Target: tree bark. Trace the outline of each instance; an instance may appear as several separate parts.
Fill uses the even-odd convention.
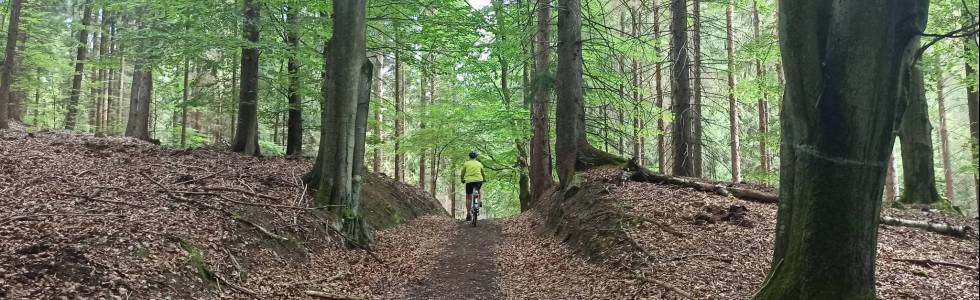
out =
[[[694,172],[691,176],[698,177],[703,177],[703,140],[702,111],[703,101],[702,92],[703,88],[702,79],[702,52],[701,45],[702,25],[701,0],[693,0],[692,11],[693,16],[692,33],[693,34],[692,41],[693,51],[692,72],[693,94],[692,104],[693,108],[692,124],[694,143],[692,146],[693,152],[693,164]]]
[[[968,116],[971,135],[970,141],[972,153],[972,161],[974,166],[980,165],[980,88],[976,85],[970,83],[967,87]],[[977,78],[978,74],[974,66],[977,62],[976,58],[972,58],[972,62],[968,61],[964,63],[965,72],[967,78]],[[977,201],[977,209],[980,210],[980,176],[978,176],[978,170],[973,170]],[[967,53],[975,47],[978,35],[974,34],[972,38],[964,40]]]
[[[663,62],[659,61],[655,65],[655,83],[656,105],[661,112],[657,119],[657,129],[659,133],[657,139],[657,149],[658,155],[657,160],[658,171],[665,174],[667,173],[667,159],[668,145],[666,140],[667,126],[662,113],[666,111],[664,104],[664,94],[662,73],[663,67]],[[662,5],[661,0],[654,0],[654,34],[656,38],[655,45],[655,50],[658,55],[661,53],[660,37],[662,33],[661,28],[661,18],[660,20]]]
[[[190,93],[189,78],[189,58],[185,58],[184,62],[183,83],[182,99],[181,110],[181,121],[180,142],[180,146],[186,146],[186,131],[188,123],[187,117],[188,103]]]
[[[906,90],[903,101],[908,105],[902,117],[898,134],[900,138],[903,165],[904,181],[904,191],[900,201],[904,203],[927,204],[932,204],[940,201],[940,197],[936,186],[933,142],[932,141],[932,127],[928,118],[928,108],[925,93],[923,73],[920,66],[912,66],[909,85]]]
[[[19,23],[22,4],[22,0],[12,0],[9,4],[9,14],[10,20],[8,24],[7,36],[5,48],[5,60],[0,71],[0,129],[6,129],[9,127],[8,122],[8,116],[11,114],[8,111],[8,103],[11,98],[10,88],[13,80],[14,63],[16,59],[17,49],[17,42],[19,34]]]
[[[419,166],[418,173],[419,177],[418,188],[423,191],[427,190],[427,163],[428,165],[427,157],[429,153],[428,149],[423,148],[419,152]],[[427,95],[426,88],[426,72],[423,67],[420,71],[419,89],[420,93],[419,103],[422,111],[426,110],[425,109]],[[420,118],[419,129],[424,130],[426,126],[424,118]]]
[[[549,0],[537,0],[536,9],[537,26],[534,44],[535,52],[534,58],[535,64],[533,83],[534,89],[532,93],[533,101],[531,109],[531,117],[532,135],[530,149],[530,163],[529,170],[531,197],[532,201],[537,201],[554,185],[550,139],[550,99],[552,80],[550,69],[550,45],[551,9]]]
[[[384,54],[380,52],[374,56],[374,67],[375,65],[373,84],[374,94],[377,98],[376,104],[373,110],[375,125],[373,129],[373,135],[379,144],[384,144],[385,140],[383,134],[382,129],[384,122],[383,115],[381,112],[381,107],[384,97],[384,83],[382,79],[382,72],[385,59]],[[384,155],[382,147],[376,147],[373,151],[373,171],[377,173],[383,173],[383,167]]]
[[[671,0],[671,31],[672,39],[670,56],[673,60],[671,81],[672,111],[674,116],[672,140],[673,160],[673,175],[680,176],[695,176],[694,152],[693,148],[695,143],[693,129],[694,112],[691,105],[690,71],[689,67],[690,63],[687,50],[687,0]]]
[[[366,0],[353,0],[349,1],[333,1],[333,34],[329,43],[329,50],[323,111],[321,120],[323,125],[321,136],[318,164],[313,167],[321,169],[316,202],[320,206],[330,206],[329,212],[336,217],[350,247],[367,247],[370,241],[364,221],[361,217],[359,195],[362,177],[364,149],[373,66],[366,58],[365,45]]]
[[[898,179],[896,169],[896,164],[893,155],[889,157],[888,162],[885,181],[885,196],[883,202],[886,207],[896,202],[899,194]]]
[[[150,107],[152,99],[153,84],[152,73],[148,66],[138,64],[134,66],[132,83],[130,95],[130,103],[125,136],[150,141],[149,129]]]
[[[403,84],[404,79],[399,50],[395,50],[395,119],[394,152],[395,167],[394,165],[395,180],[401,182],[405,182],[405,163],[404,156],[401,152],[401,139],[404,133],[404,88]]]
[[[558,60],[556,82],[557,97],[556,108],[556,164],[560,185],[564,187],[571,182],[575,172],[577,160],[579,153],[585,145],[582,140],[585,128],[581,117],[583,101],[582,81],[583,71],[583,63],[581,55],[581,8],[579,0],[558,0],[558,43],[557,50]]]
[[[944,173],[946,200],[950,203],[955,203],[954,180],[953,174],[954,166],[952,165],[949,141],[949,136],[947,128],[945,101],[945,87],[944,80],[941,68],[936,68],[939,69],[937,76],[936,89],[937,96],[939,125],[941,148],[941,154]]]
[[[84,65],[87,54],[88,31],[87,28],[91,22],[91,0],[86,0],[83,5],[84,6],[81,27],[79,31],[78,42],[71,90],[69,99],[66,105],[67,107],[65,122],[65,129],[74,130],[76,125],[78,110],[78,104],[81,92],[81,87],[84,70]]]
[[[729,113],[730,153],[732,182],[738,183],[742,181],[740,148],[739,133],[740,135],[738,101],[735,95],[736,89],[736,80],[735,75],[736,71],[734,42],[733,5],[732,1],[730,0],[726,7],[726,40],[727,62],[728,67],[726,72],[728,89],[727,93],[729,105]]]
[[[238,108],[238,122],[231,151],[249,155],[260,155],[257,110],[259,66],[259,51],[256,47],[259,41],[260,4],[259,0],[244,0],[243,13],[243,36],[249,44],[241,49],[241,81]]]
[[[287,62],[287,69],[289,78],[287,95],[287,99],[289,107],[288,112],[286,146],[286,156],[301,156],[303,143],[303,122],[302,113],[303,113],[301,89],[302,85],[300,77],[301,65],[298,55],[300,38],[298,33],[299,27],[298,12],[300,8],[295,5],[286,7],[286,32],[285,41],[289,52]]]
[[[918,48],[918,35],[925,30],[928,2],[924,0],[847,0],[843,1],[784,1],[780,3],[780,41],[787,85],[781,113],[780,197],[773,261],[769,276],[754,299],[876,299],[875,277],[878,219],[887,164],[894,140],[894,120],[903,89],[907,86],[914,53]]]
[[[757,105],[759,120],[759,140],[760,170],[762,174],[763,184],[769,184],[769,174],[770,170],[769,161],[769,153],[767,142],[769,119],[769,114],[768,93],[763,91]],[[753,33],[754,39],[758,40],[761,36],[760,27],[760,19],[757,1],[753,0]],[[757,81],[765,77],[765,69],[760,59],[756,58],[755,63]]]

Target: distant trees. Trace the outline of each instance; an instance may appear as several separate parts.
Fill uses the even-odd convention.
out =
[[[288,77],[287,91],[288,113],[286,145],[285,155],[297,156],[302,155],[303,133],[303,120],[302,97],[301,92],[302,84],[300,76],[301,66],[298,51],[300,51],[299,22],[299,10],[301,9],[296,1],[292,1],[290,6],[288,3],[285,8],[286,29],[284,38],[288,49],[287,67]]]
[[[91,0],[86,0],[83,5],[82,19],[78,36],[75,62],[74,67],[75,72],[72,81],[69,99],[67,105],[67,109],[64,129],[75,129],[78,112],[78,104],[82,90],[82,82],[84,71],[84,67],[88,49],[88,26],[90,25],[92,16],[91,9]]]
[[[900,202],[907,203],[932,204],[941,200],[936,187],[935,166],[933,156],[932,127],[929,121],[927,101],[922,68],[918,65],[914,65],[910,71],[909,80],[903,95],[903,99],[907,104],[899,126],[898,134],[900,139],[904,176],[904,185],[903,194],[900,198]]]
[[[929,2],[921,0],[854,0],[836,2],[806,1],[785,1],[780,4],[780,38],[787,86],[782,110],[781,187],[774,255],[770,274],[754,299],[875,299],[875,260],[879,211],[888,159],[894,142],[894,117],[903,92],[912,84],[910,74],[919,34],[925,30]]]
[[[17,42],[19,35],[20,16],[22,0],[12,0],[9,4],[10,8],[6,43],[5,50],[5,57],[2,69],[0,69],[0,129],[5,129],[9,127],[8,122],[8,118],[10,114],[8,111],[8,102],[10,102],[10,89],[13,79],[14,68],[17,52]]]

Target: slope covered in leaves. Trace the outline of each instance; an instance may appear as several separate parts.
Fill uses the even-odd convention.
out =
[[[246,157],[215,150],[175,150],[121,138],[99,138],[62,132],[44,132],[29,134],[23,130],[0,131],[0,299],[40,299],[67,296],[132,299],[194,298],[289,299],[300,297],[305,290],[316,290],[338,295],[390,298],[405,294],[410,284],[419,280],[435,263],[445,239],[451,238],[451,223],[437,202],[423,193],[379,176],[370,176],[365,187],[369,222],[381,228],[407,222],[411,224],[378,232],[374,254],[338,248],[340,236],[325,229],[323,220],[311,213],[313,198],[300,179],[310,166],[307,162],[276,158]],[[397,219],[386,218],[393,213],[398,215]]]

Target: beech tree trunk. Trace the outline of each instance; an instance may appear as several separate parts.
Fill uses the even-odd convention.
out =
[[[98,69],[97,81],[98,83],[95,90],[96,94],[95,99],[98,101],[96,113],[96,132],[104,134],[107,128],[107,113],[109,97],[109,75],[111,70],[104,67]],[[111,38],[112,33],[109,26],[111,22],[111,15],[103,8],[100,30],[100,36],[98,50],[100,58],[107,59],[110,55],[109,41]]]
[[[185,58],[184,62],[183,83],[182,99],[181,110],[181,121],[180,142],[180,146],[186,146],[186,140],[188,120],[187,115],[189,97],[190,93],[189,78],[190,69],[189,71],[189,59]]]
[[[896,169],[896,164],[893,155],[889,157],[888,162],[885,181],[885,196],[883,202],[886,207],[895,202],[900,192],[898,185],[898,179]]]
[[[242,48],[241,63],[241,79],[238,109],[238,119],[232,147],[232,151],[249,155],[260,155],[257,110],[259,66],[259,51],[256,47],[259,40],[260,4],[259,0],[244,0],[243,13],[243,34],[245,39],[250,44]]]
[[[772,268],[767,279],[753,299],[875,299],[875,261],[882,190],[894,139],[893,130],[902,90],[909,84],[913,54],[919,48],[918,35],[925,30],[928,0],[843,0],[839,1],[784,1],[780,3],[780,41],[787,85],[781,113],[780,199]]]
[[[550,70],[550,46],[551,10],[549,0],[537,0],[536,10],[537,22],[537,29],[534,43],[535,53],[534,57],[535,65],[533,83],[534,88],[532,94],[533,101],[531,109],[531,117],[532,135],[530,149],[530,164],[529,169],[531,197],[532,201],[538,201],[554,184],[552,164],[550,136],[550,97],[552,82],[552,76]]]
[[[287,94],[287,99],[289,107],[288,112],[286,146],[286,156],[302,156],[303,136],[302,97],[300,93],[302,83],[300,78],[301,64],[298,57],[299,45],[300,39],[298,31],[300,30],[298,16],[299,7],[293,3],[295,5],[286,7],[286,32],[285,41],[289,52],[287,64],[287,68],[289,79]]]
[[[728,89],[727,93],[729,105],[729,113],[730,153],[732,182],[737,183],[742,182],[740,147],[739,135],[740,131],[739,120],[738,100],[735,95],[736,89],[736,83],[735,74],[736,70],[734,49],[735,45],[734,43],[733,4],[730,0],[726,7],[726,40],[727,62],[728,66],[727,71],[727,79]]]
[[[419,161],[418,159],[419,166],[418,173],[419,179],[418,184],[418,188],[423,191],[427,190],[427,163],[428,165],[427,157],[429,153],[428,149],[423,148],[419,152]],[[424,110],[427,103],[426,80],[426,72],[423,68],[420,72],[419,90],[420,94],[419,103],[422,110]],[[420,118],[419,129],[425,130],[426,126],[424,118]]]
[[[968,116],[971,135],[972,155],[974,167],[980,163],[980,111],[980,90],[977,85],[969,84],[967,88]],[[967,78],[977,78],[978,74],[974,66],[977,61],[974,57],[972,63],[967,61],[964,65]],[[977,209],[980,210],[980,176],[978,176],[978,170],[973,170],[977,201]],[[976,42],[979,36],[975,33],[971,38],[964,40],[967,52],[977,47]]]
[[[91,0],[86,0],[83,6],[83,14],[81,24],[81,28],[79,32],[75,63],[71,89],[67,107],[65,122],[65,129],[71,130],[75,129],[78,112],[78,104],[81,92],[81,87],[84,71],[84,65],[88,49],[88,27],[91,22]]]
[[[898,133],[901,143],[904,179],[904,185],[903,196],[899,198],[902,203],[931,204],[939,202],[941,198],[936,187],[934,156],[934,149],[932,139],[932,127],[928,118],[928,108],[925,93],[923,73],[920,66],[912,66],[909,85],[903,96],[907,106],[901,120],[900,128]]]
[[[936,90],[937,96],[939,125],[941,148],[941,154],[944,173],[946,200],[955,204],[954,179],[953,174],[954,166],[952,165],[949,141],[949,136],[947,126],[945,102],[945,86],[941,67],[937,75]]]
[[[0,71],[0,129],[6,129],[9,127],[8,122],[8,117],[10,114],[8,111],[8,104],[11,95],[10,88],[13,80],[14,64],[16,59],[20,14],[22,4],[22,0],[12,0],[9,4],[9,15],[10,19],[8,25],[7,36],[5,48],[5,60]]]
[[[693,130],[694,112],[691,105],[690,70],[690,61],[687,50],[687,0],[671,0],[671,56],[673,60],[671,81],[672,110],[674,117],[672,139],[673,161],[673,175],[680,176],[692,176],[696,175],[694,160],[695,160],[693,148],[695,143]]]
[[[323,111],[321,121],[323,125],[321,136],[318,164],[313,167],[321,169],[316,200],[318,206],[329,206],[328,211],[338,219],[338,226],[345,234],[348,247],[366,247],[370,244],[370,240],[365,223],[360,214],[360,188],[362,181],[362,175],[371,81],[373,77],[373,66],[366,58],[365,32],[366,22],[366,0],[349,0],[333,2],[333,34],[328,44],[329,50]]]
[[[134,66],[130,97],[130,103],[125,136],[150,141],[149,128],[150,108],[152,99],[153,83],[152,72],[149,67],[142,64],[138,64]]]

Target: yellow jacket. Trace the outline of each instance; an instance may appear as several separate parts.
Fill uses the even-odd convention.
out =
[[[484,166],[478,161],[474,159],[465,162],[461,171],[461,179],[464,184],[466,183],[481,182],[485,181],[485,177]]]

